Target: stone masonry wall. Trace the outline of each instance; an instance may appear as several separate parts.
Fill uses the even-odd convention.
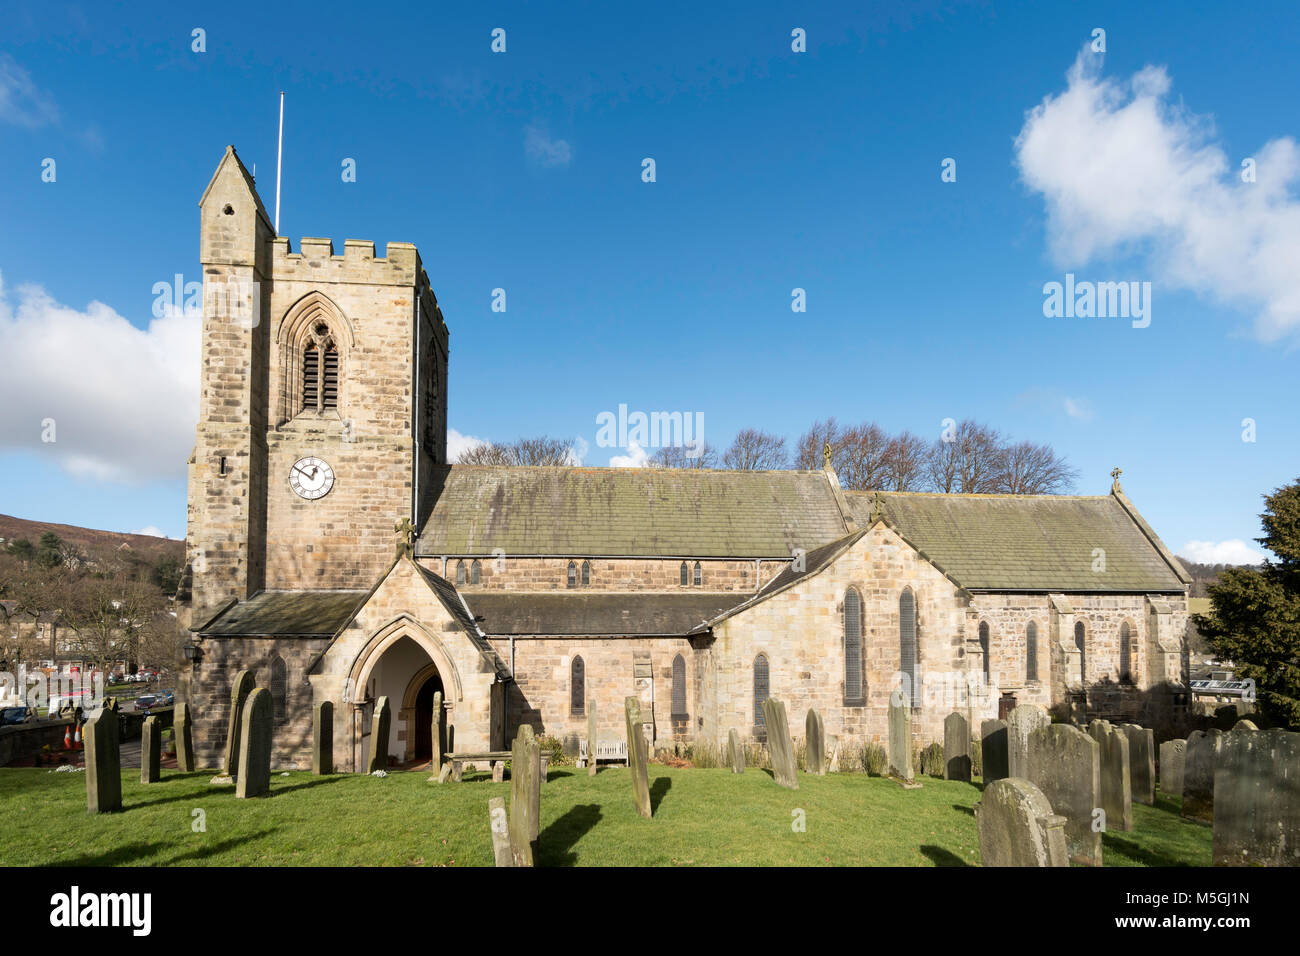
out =
[[[468,593],[476,591],[529,591],[568,590],[568,564],[574,562],[577,586],[570,590],[629,591],[727,591],[752,592],[775,576],[788,562],[765,560],[758,564],[752,559],[732,560],[700,559],[702,583],[694,586],[694,558],[687,561],[688,585],[680,585],[681,559],[576,557],[570,558],[506,557],[501,560],[478,556],[422,558],[421,563]],[[581,570],[584,560],[591,563],[590,584],[584,587],[581,583]],[[480,584],[471,584],[472,561],[480,561]],[[457,567],[462,560],[465,565],[465,584],[458,584]]]

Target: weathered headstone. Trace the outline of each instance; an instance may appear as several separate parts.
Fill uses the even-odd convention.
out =
[[[316,704],[313,710],[313,733],[312,774],[317,775],[329,775],[333,773],[333,705],[331,701],[325,700]]]
[[[1277,728],[1268,731],[1228,733],[1223,738],[1214,779],[1213,832],[1213,865],[1218,866],[1300,866],[1300,734]]]
[[[829,735],[827,738],[827,750],[831,754],[827,770],[830,773],[836,773],[840,772],[840,743],[838,735]]]
[[[772,765],[774,781],[779,785],[788,789],[798,789],[798,784],[793,743],[789,731],[784,703],[774,698],[768,698],[762,704],[767,735],[767,743]]]
[[[971,778],[970,737],[969,724],[965,716],[958,712],[953,712],[946,717],[944,723],[944,779],[969,782]]]
[[[366,773],[372,773],[378,770],[387,770],[391,716],[388,696],[380,696],[377,701],[372,714],[369,761]]]
[[[162,730],[157,716],[149,716],[143,722],[141,734],[141,766],[140,783],[145,784],[156,782],[160,780]]]
[[[1166,796],[1181,798],[1183,791],[1183,777],[1186,742],[1183,738],[1163,742],[1159,748],[1159,784],[1161,792]]]
[[[730,768],[733,773],[743,773],[745,769],[745,751],[736,728],[732,728],[728,735],[728,756]]]
[[[243,708],[244,712],[235,794],[236,798],[247,798],[262,795],[269,790],[272,741],[272,702],[270,692],[265,688],[257,688],[249,696]]]
[[[243,717],[242,712],[248,697],[254,689],[254,672],[250,670],[241,670],[236,675],[231,688],[231,699],[226,744],[222,767],[223,776],[232,777],[237,775],[240,752],[240,735],[242,731]]]
[[[1128,735],[1102,721],[1093,721],[1089,728],[1089,734],[1097,743],[1099,748],[1101,808],[1105,811],[1106,830],[1126,831],[1133,830],[1130,743]]]
[[[446,748],[446,718],[442,692],[435,691],[432,698],[430,725],[431,747],[431,761],[430,766],[431,776],[440,773]]]
[[[1008,759],[1009,755],[1007,723],[999,719],[987,719],[981,723],[981,756],[982,778],[986,785],[994,781],[1006,778],[1009,774]]]
[[[986,867],[1067,867],[1069,862],[1065,832],[1066,818],[1054,813],[1045,795],[1030,782],[1021,778],[996,780],[985,787],[980,801],[974,807],[978,825],[982,864]]]
[[[93,813],[113,812],[122,808],[119,736],[119,717],[114,711],[104,707],[97,715],[86,722],[83,732],[83,739],[88,812]]]
[[[1258,726],[1251,720],[1244,718],[1236,722],[1232,729],[1233,732],[1255,731],[1259,730]]]
[[[825,775],[826,771],[826,745],[824,729],[822,719],[815,709],[809,709],[806,716],[805,739],[806,755],[805,759],[807,772],[818,775]]]
[[[504,797],[494,797],[489,800],[489,812],[490,828],[493,844],[495,867],[511,867],[515,865],[510,841],[508,817]]]
[[[1132,799],[1148,805],[1155,805],[1155,750],[1153,730],[1134,724],[1123,724],[1120,728],[1128,738],[1132,789]]]
[[[1216,728],[1207,732],[1193,731],[1187,737],[1184,757],[1182,817],[1210,822],[1213,816],[1216,768],[1224,734]]]
[[[1056,812],[1066,818],[1066,839],[1070,860],[1081,865],[1102,866],[1102,847],[1101,832],[1093,828],[1095,810],[1101,806],[1099,748],[1097,742],[1070,724],[1049,724],[1031,731],[1027,759],[1031,775],[1029,779],[1043,794]]]
[[[520,728],[512,749],[511,792],[508,829],[510,845],[515,866],[532,866],[535,836],[537,825],[533,819],[540,805],[534,801],[534,794],[540,794],[540,784],[537,778],[540,767],[540,749],[531,725],[525,724]]]
[[[648,781],[648,749],[642,725],[639,698],[629,695],[625,700],[625,716],[629,767],[631,771],[634,801],[637,812],[648,820],[652,815]]]
[[[587,772],[589,777],[596,775],[598,767],[597,749],[598,745],[597,706],[596,698],[592,697],[587,702],[588,736],[587,748],[588,758]]]
[[[189,704],[181,702],[175,705],[173,716],[173,735],[175,740],[178,769],[182,772],[191,772],[195,770],[195,766],[192,729],[192,718]]]
[[[1013,708],[1007,719],[1008,745],[1008,776],[1033,779],[1027,765],[1029,746],[1029,739],[1034,730],[1051,725],[1050,717],[1046,710],[1040,706],[1031,704],[1021,704]]]
[[[912,784],[914,780],[912,763],[911,712],[910,704],[906,701],[897,700],[891,695],[888,716],[888,753],[889,773],[900,779],[906,784]]]
[[[504,781],[504,774],[505,762],[501,760],[497,760],[492,762],[492,779],[494,783],[499,783]]]

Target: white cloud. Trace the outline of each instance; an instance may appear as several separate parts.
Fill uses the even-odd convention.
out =
[[[1188,541],[1178,553],[1182,556],[1198,563],[1209,564],[1260,564],[1264,559],[1263,553],[1242,539],[1231,539],[1218,542],[1208,541]]]
[[[569,165],[572,160],[573,149],[566,140],[553,138],[544,127],[532,124],[525,128],[525,151],[528,158],[538,165],[549,168]]]
[[[639,468],[646,467],[649,460],[649,454],[635,442],[629,442],[628,450],[629,454],[625,456],[611,456],[609,463],[610,467],[623,468]]]
[[[447,461],[454,463],[459,459],[460,455],[478,447],[489,444],[486,440],[463,434],[454,429],[449,427],[447,433]]]
[[[1300,248],[1300,204],[1290,190],[1300,178],[1300,148],[1292,137],[1274,138],[1254,151],[1256,183],[1241,182],[1241,156],[1230,157],[1220,144],[1211,140],[1213,122],[1185,111],[1170,95],[1171,81],[1163,67],[1146,66],[1125,82],[1099,77],[1099,58],[1085,49],[1067,73],[1067,88],[1030,111],[1014,145],[1023,181],[1046,200],[1049,240],[1054,258],[1066,268],[1078,268],[1095,257],[1138,252],[1154,278],[1172,288],[1184,288],[1254,313],[1257,336],[1267,341],[1300,332],[1300,284],[1295,281],[1296,249]]]
[[[0,355],[6,356],[6,374],[0,378],[0,447],[25,450],[53,459],[70,474],[91,479],[133,483],[184,476],[186,461],[194,444],[198,416],[201,320],[170,312],[141,330],[103,303],[91,302],[83,311],[57,303],[38,285],[19,286],[12,302],[0,276]],[[53,443],[42,440],[49,435],[48,421],[53,421]]]
[[[52,97],[37,88],[29,73],[25,70],[7,54],[0,54],[0,121],[32,128],[43,126],[58,120],[58,111]]]
[[[1075,399],[1067,396],[1063,399],[1063,403],[1066,414],[1071,418],[1076,420],[1085,422],[1091,420],[1093,416],[1091,408],[1087,402],[1080,399]]]
[[[133,530],[127,533],[134,535],[139,535],[165,538],[169,537],[163,531],[155,526],[150,525],[142,529]]]
[[[581,466],[590,450],[589,444],[583,437],[579,436],[574,439],[574,444],[570,456],[570,463],[574,466]]]

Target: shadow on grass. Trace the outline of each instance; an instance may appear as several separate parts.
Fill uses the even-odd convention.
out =
[[[576,775],[573,771],[568,769],[554,769],[552,768],[548,770],[547,780],[556,779],[560,779]]]
[[[952,808],[968,815],[972,817],[975,815],[973,807],[957,804],[953,804]]]
[[[119,846],[100,854],[94,854],[52,860],[48,865],[54,867],[90,867],[121,866],[148,859],[169,848],[168,844],[157,842],[141,842]]]
[[[584,804],[574,806],[540,833],[536,845],[536,864],[540,866],[576,866],[578,861],[577,854],[568,851],[601,820],[602,815],[600,805]]]
[[[201,846],[188,852],[180,854],[164,861],[160,865],[174,866],[183,864],[189,861],[205,862],[211,856],[225,853],[243,844],[259,840],[274,834],[274,830],[269,829],[236,838],[229,839],[207,846]]]
[[[273,779],[271,788],[265,796],[272,797],[296,791],[308,789],[337,782],[343,778],[341,774],[315,778],[311,780],[286,786],[275,786]]]
[[[971,864],[946,849],[933,845],[922,845],[919,851],[937,867],[965,867]]]
[[[1107,832],[1103,836],[1103,849],[1116,851],[1145,866],[1152,867],[1187,867],[1193,865],[1185,859],[1147,847],[1142,846],[1132,841],[1118,837]]]
[[[654,780],[649,789],[652,816],[657,811],[664,797],[672,786],[672,779],[666,776],[661,776]]]

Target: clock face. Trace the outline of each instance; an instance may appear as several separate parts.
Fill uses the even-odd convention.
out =
[[[331,467],[324,460],[314,457],[305,457],[293,464],[289,477],[289,483],[294,492],[304,499],[313,500],[323,497],[331,490],[335,477]]]

